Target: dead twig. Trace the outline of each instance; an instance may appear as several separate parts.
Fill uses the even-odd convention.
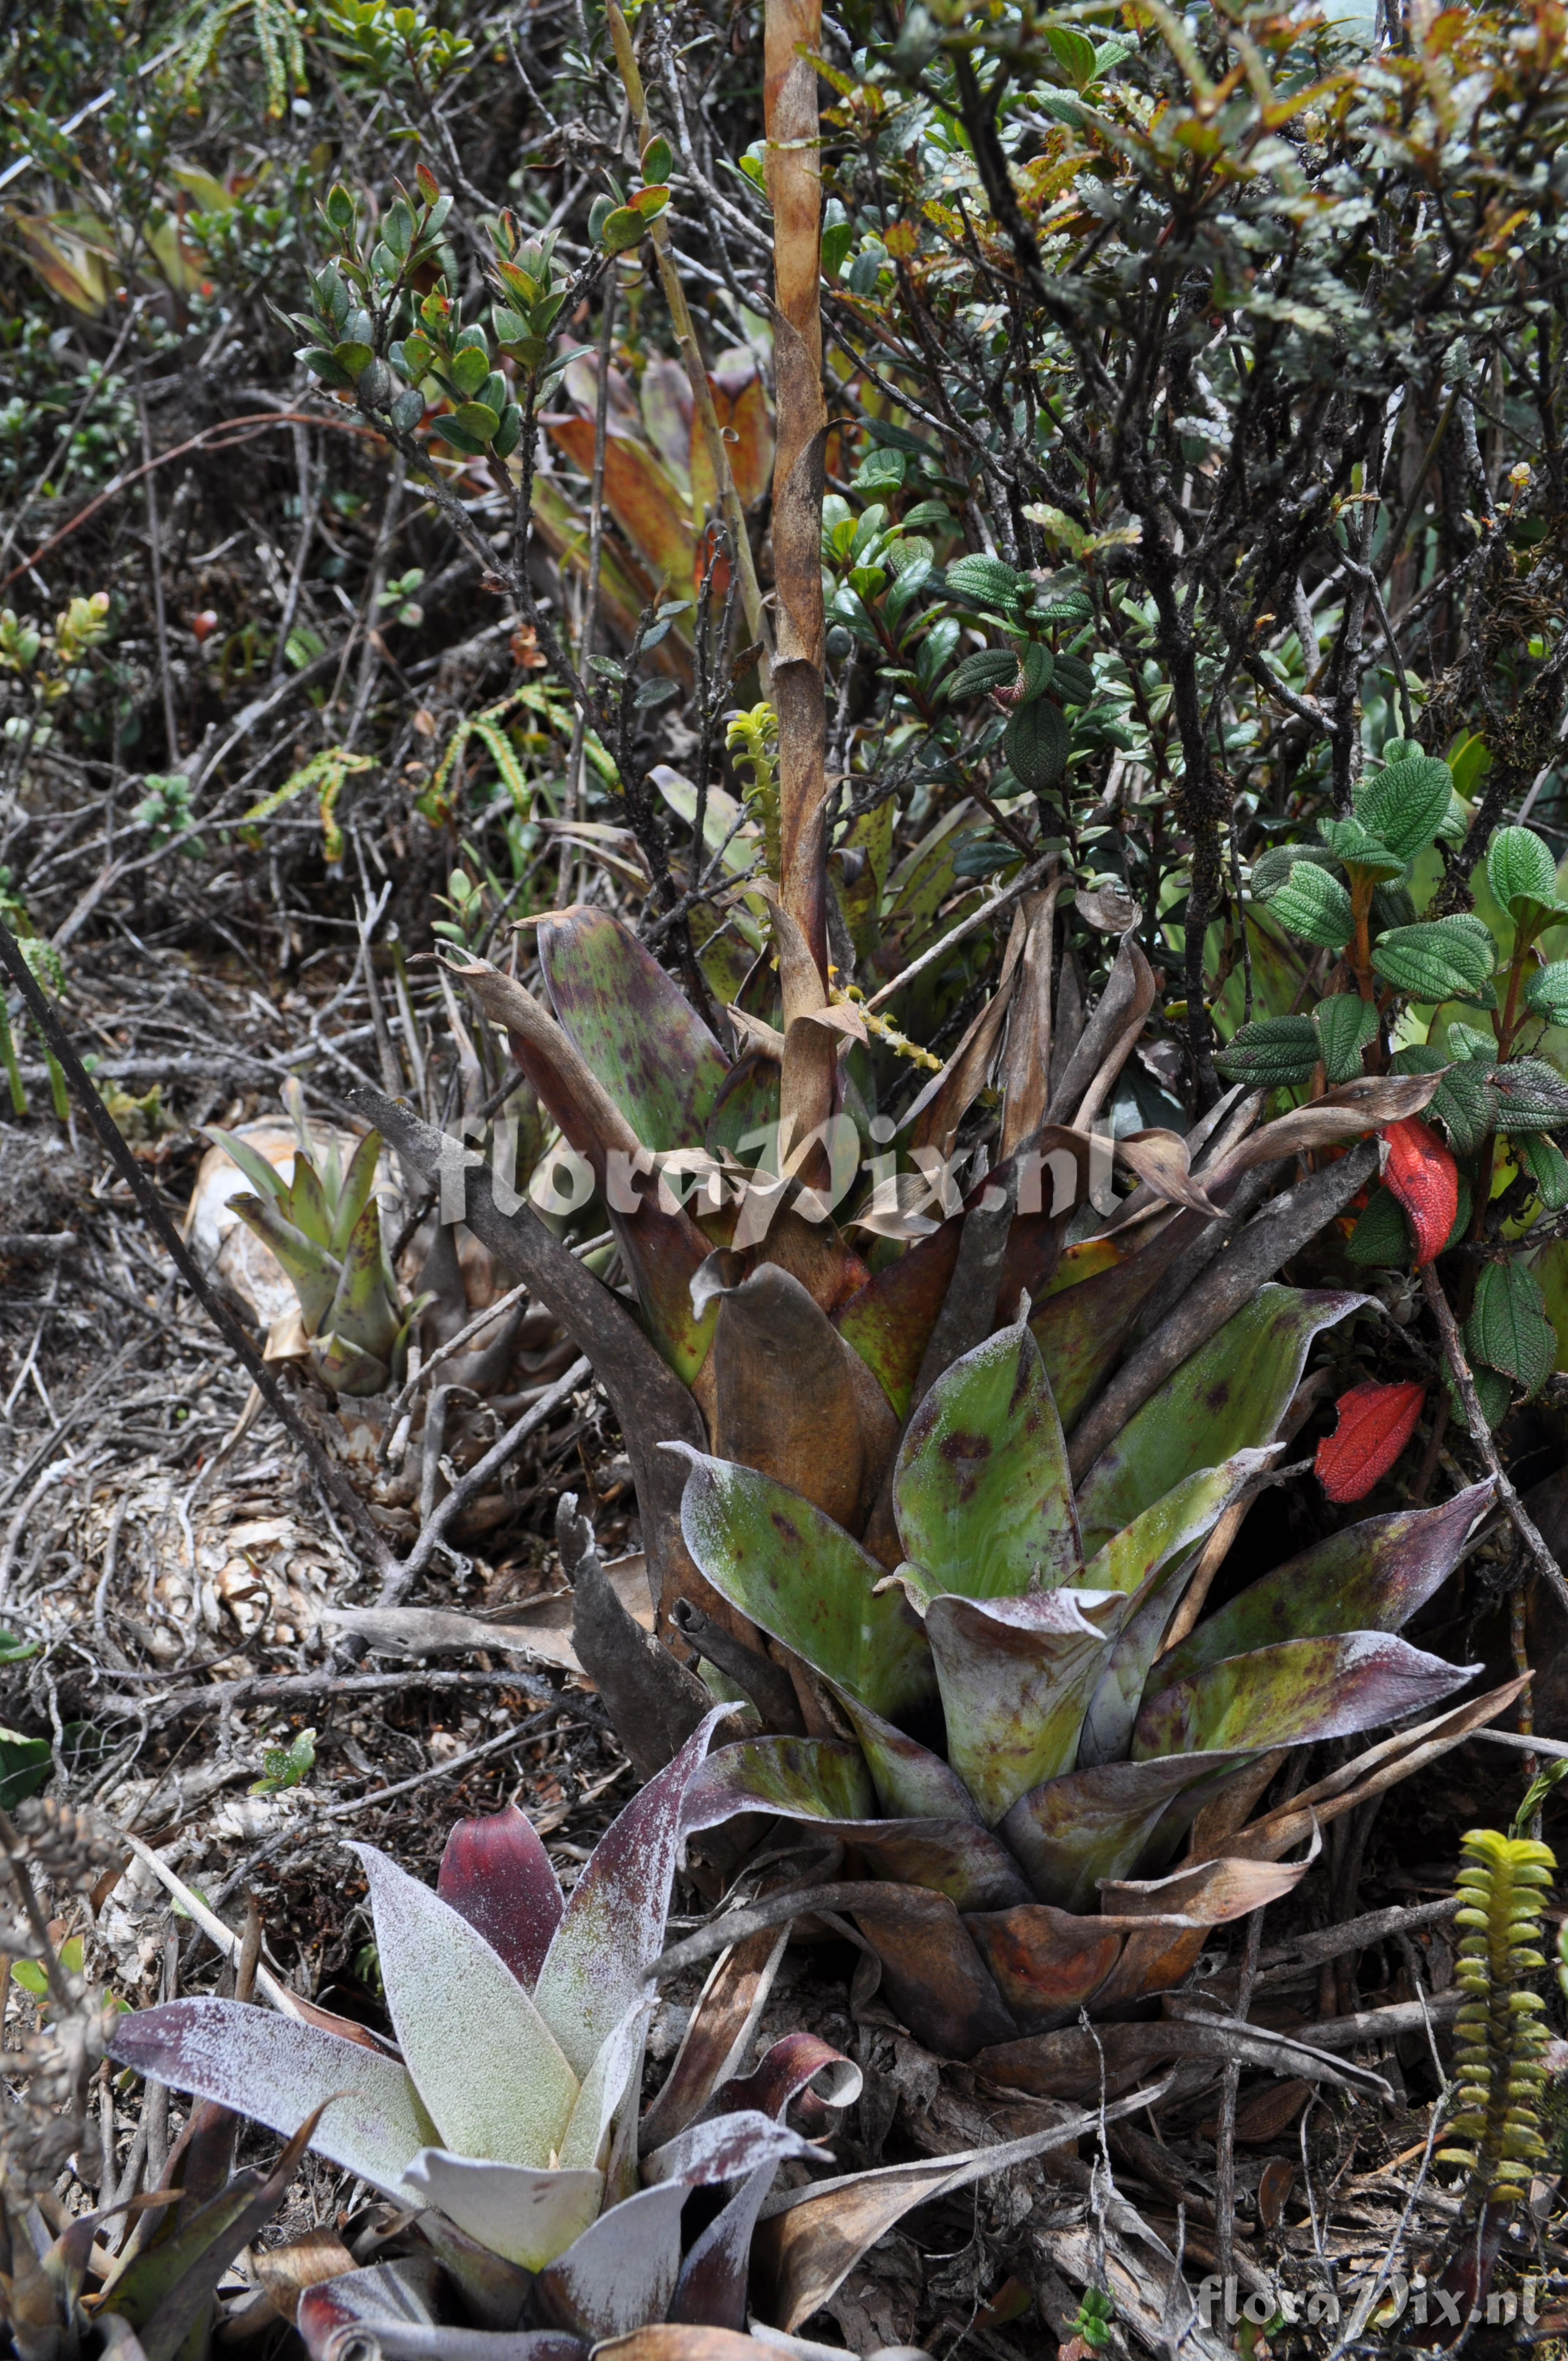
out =
[[[61,1068],[72,1093],[143,1213],[197,1300],[246,1368],[275,1415],[300,1447],[319,1484],[339,1509],[384,1581],[397,1579],[398,1563],[346,1477],[334,1466],[285,1396],[271,1367],[204,1278],[110,1115],[9,928],[0,920],[0,957]]]
[[[1498,1497],[1537,1567],[1550,1584],[1560,1604],[1568,1612],[1568,1582],[1504,1468],[1488,1423],[1481,1408],[1457,1324],[1432,1261],[1420,1266],[1421,1288],[1438,1325],[1448,1367],[1464,1406],[1470,1434],[1497,1488]]]

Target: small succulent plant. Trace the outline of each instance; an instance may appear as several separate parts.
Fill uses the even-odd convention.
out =
[[[400,1381],[420,1303],[405,1304],[387,1256],[374,1186],[382,1139],[373,1130],[361,1141],[345,1166],[334,1140],[319,1162],[297,1099],[290,1106],[299,1137],[289,1180],[245,1139],[213,1126],[205,1134],[237,1164],[255,1191],[233,1197],[232,1209],[270,1250],[295,1289],[311,1367],[334,1392],[358,1397],[377,1396]]]

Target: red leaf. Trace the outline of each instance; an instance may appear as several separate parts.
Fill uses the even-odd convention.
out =
[[[1361,1499],[1397,1460],[1411,1436],[1424,1404],[1426,1388],[1418,1382],[1385,1384],[1371,1383],[1349,1390],[1337,1402],[1338,1423],[1334,1433],[1319,1444],[1313,1466],[1329,1499],[1341,1504]]]
[[[1417,1117],[1409,1117],[1387,1126],[1381,1132],[1387,1153],[1384,1179],[1406,1213],[1415,1237],[1417,1266],[1431,1262],[1445,1245],[1457,1215],[1458,1177],[1454,1159],[1433,1130]]]

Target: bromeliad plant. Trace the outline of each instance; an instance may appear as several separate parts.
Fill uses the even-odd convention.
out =
[[[275,1256],[295,1290],[312,1370],[334,1392],[357,1397],[374,1397],[402,1381],[409,1343],[424,1300],[405,1303],[388,1258],[374,1188],[382,1141],[373,1130],[361,1141],[345,1168],[334,1140],[318,1166],[310,1133],[298,1101],[290,1106],[299,1138],[289,1180],[244,1139],[212,1126],[203,1135],[221,1147],[251,1182],[255,1192],[233,1197],[232,1208]]]
[[[743,2262],[762,2192],[752,2176],[785,2158],[818,2152],[775,2119],[799,2089],[773,2057],[764,2084],[781,2086],[771,2111],[738,2104],[640,2158],[637,2123],[644,2038],[654,1996],[647,1977],[660,1947],[678,1851],[680,1800],[720,1714],[715,1713],[614,1823],[565,1899],[533,1825],[515,1808],[453,1829],[433,1892],[368,1844],[356,1847],[367,1873],[378,1959],[397,2048],[346,2025],[323,2026],[218,1999],[174,2002],[127,2019],[115,2038],[119,2061],[282,2130],[323,2108],[313,2144],[326,2158],[421,2212],[428,2248],[489,2326],[553,2328],[585,2341],[624,2333],[678,2309],[720,2256]],[[682,2273],[681,2210],[689,2189],[741,2177],[744,2235],[735,2209]],[[365,2295],[383,2293],[384,2270],[334,2281],[314,2292],[301,2324],[313,2351]]]
[[[814,2036],[785,2036],[741,2080],[734,2077],[772,1973],[748,1962],[748,2002],[738,2013],[720,1962],[663,2092],[640,2124],[644,2041],[682,1832],[682,1805],[723,1709],[714,1711],[606,1833],[565,1899],[533,1825],[514,1808],[454,1828],[433,1892],[372,1846],[361,1845],[395,2046],[318,2010],[292,2018],[226,2000],[178,2000],[124,2020],[112,2053],[121,2063],[282,2130],[309,2118],[316,2151],[418,2213],[416,2254],[324,2281],[302,2299],[298,2327],[314,2361],[329,2361],[357,2329],[377,2336],[387,2356],[482,2351],[481,2332],[494,2332],[497,2361],[586,2361],[590,2345],[665,2321],[688,2325],[695,2356],[705,2327],[743,2332],[753,2234],[780,2163],[828,2161],[824,2148],[786,2124],[792,2104],[817,2125],[858,2093],[860,2070]],[[865,2246],[929,2191],[921,2175],[878,2192],[848,2239],[831,2191],[817,2224],[810,2191],[773,2279],[787,2326],[839,2281]],[[695,2237],[682,2214],[694,2189],[720,2196]],[[991,2158],[955,2158],[959,2185]]]
[[[1150,1400],[1075,1486],[1049,1378],[1027,1325],[1004,1326],[939,1376],[907,1424],[891,1482],[900,1559],[891,1576],[838,1521],[768,1475],[690,1450],[683,1524],[705,1581],[810,1673],[794,1733],[753,1737],[718,1752],[692,1780],[685,1812],[693,1829],[760,1809],[817,1825],[885,1889],[857,1887],[854,1914],[901,2015],[932,2047],[1010,2076],[1001,2047],[1163,1989],[1186,1972],[1209,1927],[1290,1888],[1306,1867],[1220,1857],[1168,1866],[1199,1812],[1240,1781],[1261,1754],[1367,1730],[1437,1706],[1473,1676],[1395,1636],[1448,1575],[1491,1489],[1481,1484],[1435,1510],[1376,1519],[1333,1534],[1190,1628],[1181,1608],[1206,1536],[1267,1464],[1313,1335],[1364,1300],[1268,1287]]]

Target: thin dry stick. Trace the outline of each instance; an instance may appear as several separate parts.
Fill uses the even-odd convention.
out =
[[[163,1210],[142,1169],[121,1135],[8,928],[0,920],[0,957],[64,1072],[71,1090],[146,1218],[199,1302],[252,1378],[270,1409],[302,1450],[316,1478],[342,1513],[384,1580],[396,1578],[399,1564],[346,1477],[329,1458],[281,1390],[273,1370],[200,1271],[182,1238]]]
[[[959,922],[864,1003],[868,1013],[878,1012],[916,978],[946,960],[952,950],[1044,882],[1055,855],[1048,855],[1033,863],[1014,881]]]
[[[614,267],[606,276],[596,381],[595,435],[590,496],[589,537],[585,610],[577,659],[579,671],[586,676],[590,669],[597,628],[604,532],[604,492],[608,434],[608,400],[618,286]],[[584,774],[587,715],[580,704],[576,711],[566,772],[566,818],[585,817]],[[578,849],[569,838],[563,840],[560,893],[563,904],[572,900],[571,878],[578,860]]]
[[[375,427],[345,418],[289,411],[248,414],[207,428],[184,442],[153,456],[116,478],[76,514],[0,579],[0,590],[4,590],[77,532],[109,501],[158,469],[198,450],[225,450],[253,438],[258,434],[285,425],[303,424],[333,429],[378,440],[383,439]]]
[[[1420,1266],[1421,1287],[1438,1324],[1447,1364],[1464,1408],[1470,1433],[1497,1485],[1498,1497],[1540,1571],[1545,1576],[1564,1609],[1568,1611],[1568,1582],[1502,1466],[1489,1425],[1482,1411],[1453,1314],[1431,1261]]]
[[[576,1389],[593,1376],[587,1358],[580,1356],[458,1481],[427,1519],[406,1561],[392,1560],[377,1603],[382,1607],[399,1604],[429,1563],[450,1525],[488,1480],[499,1474],[528,1437],[545,1422]]]
[[[655,216],[649,225],[659,276],[714,478],[718,499],[732,538],[742,606],[751,640],[764,648],[764,669],[772,637],[754,569],[746,522],[713,401],[711,388],[683,287],[673,260],[667,214]],[[609,0],[607,15],[619,68],[635,128],[640,155],[652,136],[644,90],[626,18],[614,0]]]
[[[138,364],[136,396],[143,455],[155,631],[159,657],[169,762],[172,769],[180,763],[180,746],[169,642],[163,577],[160,528],[152,463],[152,447],[145,399],[141,388]]]
[[[384,1464],[399,1422],[420,1389],[428,1383],[434,1371],[530,1292],[529,1283],[521,1282],[469,1319],[454,1336],[430,1355],[408,1379],[386,1415],[385,1439],[378,1455],[378,1464]]]
[[[1216,2145],[1216,2189],[1215,2206],[1218,2256],[1217,2268],[1223,2283],[1230,2278],[1234,2265],[1234,2166],[1235,2116],[1242,2062],[1236,2058],[1226,2065],[1223,2077]],[[1259,1954],[1264,1910],[1260,1908],[1248,1916],[1234,2014],[1237,2023],[1245,2025],[1250,2008]]]

